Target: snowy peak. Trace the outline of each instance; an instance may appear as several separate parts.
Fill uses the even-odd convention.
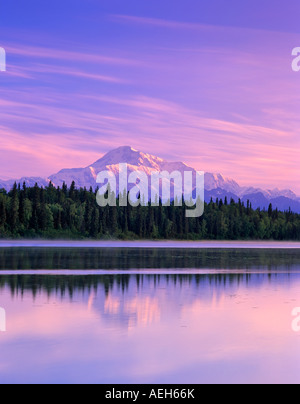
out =
[[[231,193],[239,194],[241,189],[237,182],[236,182],[232,179],[223,177],[221,174],[219,174],[205,173],[205,189],[210,190],[208,191],[219,188]]]
[[[159,169],[164,160],[152,155],[143,153],[138,151],[134,149],[129,146],[125,146],[116,149],[109,152],[104,156],[93,164],[92,163],[92,168],[100,170],[106,167],[115,166],[121,163],[126,163],[129,165],[137,167],[141,167],[141,166],[155,169]]]
[[[19,184],[23,187],[24,182],[27,187],[34,187],[36,183],[40,187],[44,187],[48,186],[49,182],[49,179],[46,179],[38,177],[22,177],[21,179],[15,180],[16,179],[1,181],[0,179],[0,189],[2,188],[7,190],[8,191],[12,189],[15,183]]]
[[[98,173],[102,171],[111,171],[117,176],[119,173],[119,164],[126,162],[129,174],[134,171],[141,171],[145,173],[149,176],[154,172],[159,172],[166,171],[170,173],[177,171],[184,173],[184,171],[189,171],[196,172],[193,168],[188,166],[182,162],[170,162],[148,153],[144,153],[129,146],[123,146],[109,152],[92,164],[84,168],[68,169],[63,169],[58,173],[49,177],[54,185],[61,186],[64,182],[69,186],[74,180],[78,187],[91,187],[96,188],[96,178]],[[209,190],[220,188],[233,193],[239,193],[241,188],[233,179],[226,178],[219,174],[205,173],[205,187]]]
[[[188,171],[196,172],[193,168],[188,166],[182,162],[170,162],[156,156],[146,153],[141,152],[129,146],[123,146],[109,152],[92,164],[84,168],[64,169],[46,179],[40,178],[24,178],[17,180],[0,181],[0,188],[5,188],[8,192],[12,187],[14,182],[21,183],[25,182],[27,186],[34,186],[36,182],[40,186],[47,186],[50,180],[54,186],[62,186],[64,181],[69,187],[74,180],[77,187],[97,188],[96,178],[99,172],[108,170],[112,172],[118,177],[120,163],[126,163],[128,168],[128,174],[134,171],[140,171],[145,172],[149,178],[153,172],[159,172],[166,171],[170,173],[177,171],[181,172]],[[259,188],[249,187],[241,187],[237,182],[230,178],[226,178],[221,174],[205,173],[205,180],[206,200],[209,201],[211,197],[214,199],[219,198],[236,199],[241,198],[242,200],[251,199],[255,202],[260,194],[257,206],[265,208],[269,203],[273,203],[282,210],[287,209],[292,206],[295,211],[300,211],[300,200],[291,190],[263,190]]]

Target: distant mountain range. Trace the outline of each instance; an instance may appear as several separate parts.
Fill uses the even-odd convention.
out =
[[[124,146],[111,151],[91,165],[84,168],[64,169],[53,175],[48,178],[32,177],[26,177],[16,180],[0,181],[0,187],[9,191],[15,182],[23,184],[24,181],[28,187],[33,186],[37,183],[40,186],[44,187],[48,185],[50,181],[56,186],[62,186],[64,181],[69,187],[74,180],[77,187],[96,188],[96,176],[101,171],[108,170],[118,175],[118,165],[121,163],[127,163],[128,167],[128,174],[138,170],[146,173],[149,178],[152,172],[168,171],[170,173],[174,171],[178,171],[182,173],[185,171],[196,171],[182,162],[168,162],[158,157],[148,154],[140,152],[128,146]],[[300,213],[300,199],[295,193],[290,190],[264,190],[259,188],[249,187],[241,187],[235,180],[222,176],[221,174],[205,173],[205,201],[209,203],[210,199],[222,198],[224,200],[226,196],[229,202],[232,197],[237,202],[239,198],[246,203],[248,199],[252,204],[253,208],[267,209],[271,202],[274,209],[277,208],[282,211],[290,209],[295,212]]]

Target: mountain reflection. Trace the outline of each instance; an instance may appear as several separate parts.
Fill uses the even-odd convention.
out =
[[[129,329],[138,325],[144,326],[161,321],[173,312],[180,312],[183,306],[188,307],[199,304],[204,307],[210,307],[221,304],[224,298],[237,299],[241,290],[258,290],[280,285],[286,287],[296,281],[300,281],[300,275],[296,273],[266,273],[256,274],[177,275],[147,275],[143,274],[123,275],[107,275],[103,276],[93,275],[86,276],[82,275],[71,276],[41,275],[7,275],[0,276],[0,293],[7,290],[13,299],[21,299],[25,296],[31,295],[33,300],[44,296],[48,299],[58,299],[64,301],[79,302],[100,316],[106,324]]]
[[[99,311],[100,311],[102,317],[107,322],[115,324],[120,324],[129,329],[138,325],[141,326],[146,326],[159,321],[161,317],[162,300],[158,297],[143,296],[129,297],[128,299],[120,298],[120,296],[114,296],[113,292],[107,296],[103,302],[101,295],[94,296],[93,309]]]

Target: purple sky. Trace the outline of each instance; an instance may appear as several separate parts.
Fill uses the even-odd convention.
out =
[[[200,170],[219,172],[235,179],[242,185],[257,185],[269,188],[291,188],[300,195],[299,170],[300,138],[299,134],[300,74],[291,71],[292,49],[300,45],[300,4],[298,0],[290,0],[288,4],[281,0],[208,0],[123,1],[71,0],[28,0],[20,5],[19,1],[11,0],[2,6],[0,21],[0,45],[7,51],[7,72],[0,72],[0,178],[17,178],[23,176],[48,176],[63,168],[85,166],[95,161],[112,148],[125,145],[171,160],[180,160]]]

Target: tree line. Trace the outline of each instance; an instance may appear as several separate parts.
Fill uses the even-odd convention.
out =
[[[205,204],[204,215],[199,218],[185,218],[186,206],[175,206],[173,202],[169,206],[165,206],[160,202],[158,207],[144,206],[133,207],[129,205],[125,207],[119,205],[118,197],[116,206],[99,207],[96,202],[96,196],[97,190],[83,188],[77,189],[74,181],[70,187],[65,184],[61,187],[54,187],[52,183],[44,188],[37,185],[30,187],[15,184],[11,191],[0,190],[0,238],[60,238],[81,239],[85,238],[102,239],[108,238],[131,239],[177,239],[198,240],[202,239],[225,240],[300,240],[300,215],[295,213],[290,210],[283,212],[274,209],[270,203],[269,210],[253,209],[249,200],[246,205],[240,201],[218,199]]]
[[[158,274],[147,275],[143,274],[136,274],[92,275],[94,276],[82,275],[71,276],[49,275],[29,275],[25,274],[21,276],[15,275],[1,275],[0,280],[0,292],[4,289],[9,289],[12,296],[21,298],[27,291],[31,292],[33,297],[47,294],[48,297],[61,297],[72,298],[74,295],[78,300],[78,294],[88,297],[92,290],[97,291],[104,290],[107,297],[117,286],[118,290],[124,294],[129,292],[130,285],[139,289],[145,287],[145,292],[149,291],[147,284],[151,283],[155,288],[161,286],[169,285],[173,287],[182,288],[187,286],[192,287],[197,291],[209,285],[217,291],[222,291],[228,286],[228,282],[233,286],[237,286],[240,284],[245,284],[249,287],[257,287],[266,279],[264,274],[257,275],[241,273],[227,274],[171,274],[162,275]],[[274,281],[278,280],[278,274],[270,273],[268,276],[268,282]],[[204,295],[200,293],[199,296]]]

